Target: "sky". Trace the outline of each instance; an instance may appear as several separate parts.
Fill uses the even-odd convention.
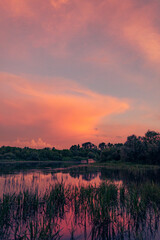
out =
[[[154,0],[42,0],[0,0],[0,146],[4,145],[39,148],[47,147],[68,148],[72,145],[89,141],[95,144],[102,142],[124,142],[128,136],[133,134],[142,135],[148,130],[160,131],[160,49],[160,0]]]

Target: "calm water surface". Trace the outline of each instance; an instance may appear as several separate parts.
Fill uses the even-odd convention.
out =
[[[63,184],[66,188],[69,187],[69,194],[72,194],[72,189],[76,188],[80,190],[82,186],[86,188],[91,185],[95,187],[99,187],[104,182],[110,183],[111,182],[117,187],[118,191],[117,199],[120,201],[120,189],[124,188],[126,192],[130,185],[138,189],[141,184],[141,187],[146,183],[154,183],[159,186],[160,180],[160,170],[139,170],[131,169],[127,170],[109,169],[102,167],[94,167],[89,165],[77,166],[73,166],[70,164],[47,164],[44,166],[26,165],[21,163],[17,165],[7,165],[7,171],[4,165],[1,165],[0,176],[0,197],[2,200],[4,194],[17,195],[22,192],[36,193],[42,199],[47,191],[48,192],[57,184]],[[96,202],[96,194],[92,200],[81,200],[81,204],[76,198],[76,202],[72,201],[64,204],[62,211],[57,213],[54,223],[55,228],[53,232],[61,231],[51,239],[156,239],[156,240],[160,239],[159,222],[159,210],[157,210],[156,214],[150,209],[146,214],[145,219],[137,220],[137,215],[132,217],[130,213],[127,212],[126,206],[122,206],[120,202],[116,206],[108,205],[109,211],[107,210],[110,217],[106,221],[106,218],[101,218],[103,214],[103,209],[100,210],[100,215],[98,221],[88,208],[90,201]],[[29,230],[25,235],[24,233],[30,225],[26,222],[31,220],[33,223],[39,221],[43,227],[44,222],[44,212],[46,211],[39,208],[36,214],[28,218],[31,219],[21,221],[18,226],[17,234],[17,238],[15,236],[16,222],[12,221],[13,226],[9,228],[7,235],[2,233],[6,231],[1,232],[1,239],[26,239],[31,239]],[[41,237],[32,239],[47,239],[47,237]],[[79,203],[77,212],[76,211],[77,201]],[[116,214],[116,219],[112,215]],[[99,211],[94,208],[93,211]],[[133,197],[132,201],[136,201]],[[153,214],[153,218],[149,216]],[[106,208],[106,203],[105,206],[101,205]]]

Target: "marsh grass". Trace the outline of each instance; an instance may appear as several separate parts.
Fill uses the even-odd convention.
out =
[[[68,212],[71,211],[74,216],[70,231],[71,239],[76,239],[76,230],[79,225],[80,224],[84,226],[84,236],[87,236],[87,230],[88,232],[88,239],[153,239],[155,238],[159,228],[160,192],[160,186],[154,183],[146,183],[137,187],[137,185],[133,184],[126,186],[117,187],[113,182],[104,182],[98,186],[74,186],[76,187],[67,186],[62,182],[54,185],[42,196],[38,194],[38,191],[34,192],[26,191],[11,195],[9,194],[3,195],[3,197],[0,201],[0,239],[13,239],[17,240],[24,239],[31,240],[46,239],[46,240],[63,238],[66,235],[60,223],[68,217]]]

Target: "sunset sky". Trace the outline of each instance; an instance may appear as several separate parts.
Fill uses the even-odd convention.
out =
[[[160,7],[160,0],[30,0],[0,0],[0,145],[18,146],[22,147],[26,146],[38,148],[46,147],[67,148],[74,144],[90,141],[96,144],[103,142],[124,142],[127,136],[132,134],[143,135],[148,129],[160,132]]]

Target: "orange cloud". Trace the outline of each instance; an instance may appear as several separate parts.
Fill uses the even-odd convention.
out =
[[[61,7],[62,4],[65,4],[69,1],[67,0],[50,0],[51,4],[54,8],[58,8]]]
[[[129,109],[129,105],[127,101],[109,96],[101,95],[80,86],[70,81],[66,85],[66,81],[60,80],[62,85],[62,89],[52,83],[54,85],[47,87],[43,84],[34,84],[27,80],[16,76],[5,74],[1,74],[0,77],[1,88],[0,92],[4,92],[1,98],[2,105],[0,107],[0,119],[1,125],[14,127],[18,128],[18,126],[25,126],[27,132],[27,127],[39,125],[39,136],[34,137],[42,137],[40,127],[42,122],[47,125],[48,130],[47,134],[56,139],[57,137],[63,139],[78,137],[91,136],[97,132],[96,127],[102,117],[111,115],[112,114],[120,114]],[[55,79],[51,82],[58,81]],[[5,91],[7,91],[7,95],[5,95]]]
[[[127,100],[108,96],[108,92],[122,96],[131,96],[139,101],[151,101],[151,109],[155,108],[153,101],[156,93],[158,97],[159,81],[160,46],[159,24],[158,19],[160,6],[158,0],[148,1],[112,0],[91,0],[49,0],[45,1],[39,0],[0,0],[0,50],[1,54],[0,61],[1,71],[18,72],[21,76],[0,73],[0,124],[7,130],[7,125],[12,132],[11,137],[21,137],[27,133],[30,140],[41,138],[50,143],[55,138],[55,142],[64,139],[75,139],[78,135],[78,139],[94,137],[99,134],[99,130],[95,130],[104,116],[123,113],[131,107]],[[89,86],[96,90],[92,91],[65,78],[72,78]],[[32,74],[54,76],[49,79],[43,76],[38,84]],[[21,74],[31,74],[31,80],[23,78]],[[96,93],[97,89],[102,92],[107,91],[107,96]],[[151,100],[146,100],[148,92]],[[137,115],[131,114],[135,120]],[[138,120],[142,122],[145,118]],[[55,76],[62,76],[56,79]],[[148,121],[148,125],[152,123]]]
[[[5,0],[7,1],[0,0],[0,7],[10,15],[10,16],[15,17],[29,17],[33,16],[34,12],[33,12],[31,7],[29,3],[31,1],[27,0]]]
[[[123,31],[124,35],[128,41],[129,41],[133,48],[137,48],[144,54],[144,58],[153,63],[160,63],[160,34],[157,28],[156,27],[156,20],[155,15],[156,7],[155,3],[152,3],[148,5],[136,10],[137,11],[134,10],[129,20],[123,27]]]
[[[32,48],[37,49],[37,48],[44,49],[49,55],[59,57],[65,57],[74,54],[74,51],[70,47],[73,43],[79,45],[78,47],[84,49],[84,47],[89,55],[89,51],[85,46],[94,45],[100,52],[102,48],[100,44],[96,45],[94,42],[93,36],[97,36],[100,43],[106,42],[103,51],[107,51],[108,40],[113,42],[110,47],[114,48],[114,44],[121,48],[121,46],[129,48],[136,53],[134,55],[143,57],[144,61],[148,60],[151,62],[160,62],[160,43],[160,36],[158,28],[155,27],[156,23],[156,13],[159,6],[156,0],[148,3],[143,2],[141,3],[137,0],[133,1],[125,0],[121,4],[118,0],[108,1],[110,0],[96,2],[98,1],[74,0],[51,0],[45,1],[33,0],[0,0],[0,5],[3,10],[1,14],[4,20],[4,30],[1,26],[1,34],[4,38],[1,39],[1,44],[6,46],[8,39],[13,37],[11,26],[16,32],[18,44],[17,46],[16,41],[13,45],[11,40],[5,50],[13,57],[20,57],[19,52],[27,58],[32,55]],[[91,58],[95,61],[99,60],[99,55],[94,57],[91,52]],[[103,66],[106,59],[102,57],[101,61]],[[22,24],[18,23],[22,18]],[[86,57],[90,60],[90,55]],[[116,55],[114,60],[116,62]]]

